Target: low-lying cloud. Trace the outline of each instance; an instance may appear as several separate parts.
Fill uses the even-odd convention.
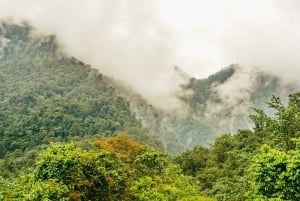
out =
[[[129,84],[139,93],[143,95],[153,105],[171,110],[177,109],[182,103],[176,98],[181,84],[188,82],[172,66],[177,65],[192,77],[204,77],[232,63],[237,63],[250,69],[256,67],[263,71],[282,76],[283,80],[298,82],[298,76],[300,72],[300,60],[297,55],[300,50],[300,31],[299,14],[300,5],[297,0],[284,1],[272,0],[261,1],[257,0],[247,1],[231,0],[227,1],[217,0],[208,1],[202,0],[189,0],[185,1],[167,0],[158,1],[138,0],[114,0],[110,1],[102,0],[92,0],[88,1],[78,0],[29,0],[25,1],[9,0],[0,0],[0,18],[6,18],[11,17],[16,20],[27,20],[40,31],[49,34],[55,34],[67,53],[89,63],[95,68],[106,74]],[[232,84],[239,87],[239,83]],[[246,82],[243,78],[240,82]],[[238,90],[233,88],[232,92]]]

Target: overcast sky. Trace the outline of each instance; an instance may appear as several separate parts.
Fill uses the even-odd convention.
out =
[[[166,99],[178,90],[178,84],[185,82],[172,70],[172,66],[176,65],[191,76],[201,78],[233,63],[238,63],[248,68],[257,67],[292,80],[297,80],[300,72],[300,0],[294,0],[208,0],[88,0],[0,0],[0,17],[4,18],[11,17],[18,20],[25,19],[29,21],[40,31],[47,33],[55,33],[69,54],[77,57],[99,69],[104,73],[131,84],[139,92],[151,100],[155,104],[175,104],[176,99]]]

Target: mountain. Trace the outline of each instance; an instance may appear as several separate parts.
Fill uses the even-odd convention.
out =
[[[299,200],[299,192],[300,118],[300,96],[299,87],[270,74],[256,69],[248,70],[235,64],[225,68],[204,79],[188,78],[188,82],[176,93],[177,99],[181,101],[181,109],[172,112],[157,108],[152,105],[132,87],[106,76],[82,61],[67,55],[59,45],[54,35],[40,35],[27,23],[15,24],[2,21],[0,28],[0,200],[204,200],[266,200],[270,199]],[[173,69],[186,78],[188,77],[178,66]],[[169,156],[159,150],[164,150],[174,155]]]
[[[239,65],[232,65],[204,79],[191,78],[187,84],[181,87],[181,91],[188,91],[187,95],[178,95],[178,99],[183,103],[182,111],[171,113],[152,106],[129,86],[105,76],[82,61],[66,55],[58,44],[54,35],[46,36],[38,35],[31,26],[25,23],[17,24],[2,22],[0,30],[0,120],[0,135],[3,140],[0,143],[0,158],[8,158],[23,157],[26,152],[56,141],[82,140],[102,136],[108,136],[123,132],[129,133],[137,140],[144,143],[148,143],[174,154],[200,144],[206,146],[210,145],[216,137],[224,133],[232,133],[238,129],[249,128],[253,126],[247,118],[253,107],[267,108],[265,102],[274,94],[285,97],[297,89],[293,86],[284,86],[279,78],[257,70],[246,72]],[[241,79],[243,84],[248,83],[245,87],[241,87]],[[179,67],[175,67],[174,71],[180,71]],[[9,163],[10,158],[1,164]],[[13,165],[8,169],[17,169]],[[186,78],[186,74],[179,72]],[[246,74],[247,80],[243,80]],[[18,163],[22,163],[21,159]]]
[[[0,27],[0,100],[0,168],[15,172],[23,166],[27,166],[28,158],[33,160],[38,154],[39,150],[53,142],[78,141],[114,135],[121,132],[129,133],[133,138],[141,142],[161,147],[160,143],[143,128],[141,123],[130,109],[129,104],[125,99],[118,95],[115,89],[110,83],[110,79],[75,58],[66,56],[56,42],[55,36],[38,36],[28,24],[15,24],[3,22]],[[7,174],[3,170],[1,174]]]
[[[143,126],[151,131],[163,144],[165,149],[172,153],[177,153],[191,148],[197,145],[202,145],[207,146],[213,143],[215,138],[224,133],[234,133],[239,129],[250,129],[254,126],[248,117],[253,112],[253,108],[260,108],[266,110],[267,113],[271,115],[271,113],[266,102],[274,95],[282,97],[285,103],[289,93],[290,94],[300,89],[296,86],[283,84],[280,78],[258,70],[256,69],[245,72],[243,68],[236,64],[225,68],[206,78],[202,79],[191,78],[188,84],[181,86],[183,91],[189,91],[189,96],[177,96],[183,102],[185,107],[179,112],[170,113],[156,108],[149,104],[143,97],[133,93],[131,88],[126,88],[119,83],[115,85],[121,95],[130,102],[130,106],[137,116],[142,122]],[[182,95],[188,93],[178,93]]]

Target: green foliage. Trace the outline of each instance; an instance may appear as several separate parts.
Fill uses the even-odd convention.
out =
[[[160,174],[165,167],[167,163],[166,158],[167,154],[157,150],[153,147],[146,145],[142,145],[132,140],[125,134],[121,134],[117,136],[112,138],[106,138],[99,141],[95,141],[93,150],[97,152],[98,151],[107,150],[116,153],[117,157],[121,160],[127,164],[128,171],[132,173],[132,176],[136,178],[140,176],[147,175],[155,175]]]
[[[247,169],[251,162],[251,158],[258,150],[261,144],[260,142],[260,138],[255,135],[252,131],[246,130],[240,130],[236,135],[230,135],[226,134],[217,138],[214,144],[209,148],[204,148],[200,146],[195,147],[193,150],[185,152],[174,158],[174,162],[180,165],[184,172],[186,174],[194,176],[198,179],[201,192],[207,196],[216,198],[218,200],[245,200],[245,194],[248,188],[246,178]]]
[[[11,194],[6,197],[5,200],[24,201],[39,201],[44,200],[42,201],[58,200],[65,201],[70,200],[68,196],[68,189],[66,185],[60,184],[50,180],[46,181],[41,181],[35,182],[30,179],[28,179],[26,184],[25,182],[22,187],[20,183],[16,185],[20,186]]]
[[[4,198],[11,194],[11,190],[13,186],[13,183],[11,179],[6,179],[2,177],[0,177],[0,200],[4,200]]]
[[[131,189],[134,196],[134,200],[141,201],[148,201],[152,200],[163,201],[170,200],[170,201],[174,200],[187,201],[202,201],[209,200],[213,201],[213,199],[208,198],[200,196],[199,195],[198,189],[197,185],[195,181],[192,177],[183,175],[180,168],[175,165],[170,165],[165,168],[163,173],[159,176],[150,177],[148,176],[143,177],[134,183]]]
[[[208,100],[211,96],[212,94],[212,90],[211,90],[213,86],[214,85],[226,82],[234,73],[237,70],[238,66],[234,65],[230,65],[232,66],[227,67],[216,73],[212,75],[211,75],[206,79],[196,79],[192,78],[189,85],[186,87],[192,89],[194,92],[193,96],[192,96],[187,100],[191,106],[192,108],[196,108],[201,109],[202,113],[203,112],[205,111],[203,110],[206,106]]]
[[[286,91],[281,90],[281,84],[279,80],[273,76],[259,71],[254,70],[251,74],[251,83],[253,80],[253,85],[244,91],[234,92],[233,96],[237,93],[247,94],[248,99],[244,100],[244,96],[238,100],[231,96],[229,92],[223,92],[222,89],[226,89],[230,83],[244,73],[242,68],[237,65],[231,65],[204,79],[199,79],[191,78],[189,83],[181,88],[189,92],[184,95],[179,95],[179,98],[189,107],[185,107],[186,114],[179,117],[161,112],[152,107],[147,105],[147,102],[137,98],[132,98],[132,93],[129,93],[129,99],[134,106],[139,116],[143,117],[146,127],[155,131],[154,134],[163,141],[165,150],[173,154],[186,150],[198,145],[207,146],[213,143],[216,137],[223,133],[234,132],[234,129],[242,129],[249,128],[249,123],[246,118],[251,111],[250,105],[257,107],[267,108],[265,101],[270,98],[272,94],[285,95]],[[237,100],[233,105],[232,99]],[[227,96],[222,96],[227,93]],[[245,106],[245,101],[248,103]]]
[[[269,104],[270,108],[275,110],[275,117],[269,117],[261,110],[256,110],[256,115],[251,115],[250,117],[255,123],[255,129],[258,134],[262,137],[264,142],[270,145],[280,149],[287,150],[293,149],[294,145],[291,141],[292,138],[300,137],[300,103],[299,96],[300,98],[300,93],[294,93],[289,96],[289,102],[287,106],[284,106],[281,101],[280,98],[273,96],[271,100],[268,104]]]
[[[24,182],[18,182],[17,187],[12,195],[8,195],[7,200],[11,197],[15,200],[101,200],[106,201],[115,200],[119,200],[125,189],[127,176],[123,163],[116,157],[115,153],[104,151],[95,153],[93,152],[84,152],[80,148],[76,148],[74,144],[53,144],[42,154],[41,159],[37,162],[35,171]]]
[[[29,167],[35,161],[28,158],[22,153],[33,149],[38,150],[37,146],[45,146],[51,142],[68,141],[72,139],[80,140],[93,137],[98,135],[109,136],[122,132],[128,133],[141,142],[146,142],[152,145],[163,146],[152,135],[164,142],[164,149],[172,153],[177,153],[199,144],[204,145],[210,145],[217,134],[230,131],[223,125],[220,129],[219,120],[229,119],[232,108],[228,108],[207,121],[207,110],[208,102],[222,104],[222,100],[215,92],[215,86],[225,83],[240,69],[237,65],[232,65],[205,79],[191,79],[187,86],[181,86],[183,90],[193,91],[190,96],[179,97],[189,105],[188,115],[184,118],[161,112],[150,105],[131,90],[126,91],[115,82],[75,58],[66,56],[62,51],[54,36],[45,36],[37,35],[31,27],[26,23],[19,25],[8,23],[1,23],[0,37],[8,40],[1,49],[0,60],[0,134],[1,140],[0,145],[0,158],[6,158],[0,166],[3,170],[1,174],[7,176],[12,172],[16,172],[22,167]],[[261,102],[265,102],[264,98],[276,89],[277,81],[259,74],[257,80],[258,85],[255,93],[250,95],[253,101],[263,97]],[[128,98],[138,114],[142,118],[145,125],[151,131],[147,132],[142,128],[141,123],[130,110],[128,102],[117,94]],[[237,126],[246,126],[242,118],[237,118]]]
[[[1,140],[0,145],[0,164],[1,175],[8,176],[32,165],[37,155],[36,153],[52,142],[66,142],[72,140],[80,141],[84,139],[91,139],[100,135],[105,136],[111,136],[123,131],[131,134],[136,139],[153,144],[160,145],[142,127],[141,123],[130,110],[129,103],[118,95],[110,80],[87,65],[72,57],[67,57],[62,53],[57,44],[54,36],[31,37],[32,28],[26,24],[20,25],[15,25],[3,22],[0,29],[0,35],[6,38],[8,42],[3,48],[3,54],[0,58],[0,133]]]
[[[83,177],[83,171],[81,162],[82,152],[80,149],[76,148],[74,144],[69,144],[63,145],[57,144],[53,144],[44,152],[41,158],[36,165],[36,169],[34,173],[34,180],[36,181],[53,180],[59,183],[67,184],[73,182],[77,182],[75,179]]]
[[[255,114],[250,116],[255,126],[254,131],[244,130],[239,130],[237,134],[233,135],[226,134],[217,138],[212,146],[206,149],[200,146],[196,147],[192,150],[175,157],[174,162],[178,163],[185,173],[197,177],[199,181],[199,185],[202,193],[220,200],[247,200],[245,199],[254,200],[299,200],[299,182],[298,172],[300,167],[298,165],[300,155],[298,145],[300,140],[292,141],[299,136],[300,127],[299,114],[300,104],[300,93],[290,94],[288,105],[284,106],[279,98],[274,96],[268,104],[270,108],[275,111],[273,116],[269,116],[262,110],[254,108]],[[247,171],[251,165],[249,176]],[[260,147],[264,144],[269,144],[263,146],[260,151]],[[255,156],[253,161],[250,159]]]
[[[131,140],[126,135],[121,135],[116,137],[103,139],[95,142],[94,146],[88,150],[84,151],[73,144],[51,144],[41,155],[40,159],[38,160],[34,171],[28,175],[21,176],[10,182],[0,177],[0,195],[1,200],[50,200],[97,200],[101,201],[128,200],[159,200],[164,201],[168,200],[173,201],[214,201],[207,197],[200,196],[196,178],[184,175],[181,170],[177,165],[171,164],[167,165],[166,155],[148,146],[139,144]],[[123,142],[128,146],[126,150]]]
[[[51,200],[69,200],[67,196],[67,188],[65,185],[57,183],[51,180],[45,181],[35,181],[31,175],[20,175],[19,177],[14,179],[12,178],[6,180],[0,179],[0,200],[15,201],[30,201]]]
[[[254,157],[253,164],[249,170],[249,175],[251,183],[251,189],[248,194],[251,200],[254,199],[262,199],[266,200],[270,199],[287,200],[300,200],[300,175],[299,171],[300,167],[300,139],[297,139],[296,148],[297,149],[286,152],[273,149],[269,146],[265,145],[262,147],[260,152]]]
[[[201,146],[195,146],[191,151],[187,151],[175,157],[173,160],[176,164],[180,164],[180,166],[186,175],[196,176],[199,171],[203,170],[203,168],[205,168],[207,160],[209,159],[209,149]]]
[[[148,147],[148,146],[140,152],[139,155],[137,155],[134,161],[134,164],[137,169],[143,174],[151,175],[154,174],[160,173],[164,167],[166,163],[166,160],[163,158],[167,155],[166,154],[159,152],[152,147]]]
[[[239,200],[300,200],[300,165],[300,93],[291,94],[286,107],[278,97],[273,96],[268,106],[275,111],[273,116],[268,116],[266,112],[260,109],[254,109],[255,114],[249,115],[255,126],[253,131],[247,130],[240,130],[234,135],[225,134],[215,139],[214,144],[206,148],[200,145],[175,157],[173,161],[176,165],[169,163],[165,154],[149,146],[140,144],[123,135],[111,138],[102,138],[91,145],[90,140],[99,136],[110,136],[127,131],[133,138],[146,143],[160,145],[142,127],[141,123],[130,110],[129,103],[119,96],[115,88],[116,84],[87,65],[74,58],[70,58],[61,53],[54,36],[32,37],[32,28],[26,24],[16,25],[3,22],[0,28],[0,37],[6,38],[8,42],[4,46],[0,58],[0,175],[0,200],[101,200],[105,201],[124,200],[171,200],[186,201]],[[218,116],[214,122],[205,121],[204,113],[208,100],[221,104],[223,100],[214,93],[213,86],[226,82],[238,70],[238,66],[232,66],[204,80],[192,79],[190,85],[181,87],[195,92],[192,96],[180,98],[188,103],[192,112],[184,118],[168,117],[151,107],[145,107],[143,101],[140,106],[146,114],[143,119],[150,122],[148,127],[156,131],[156,136],[165,141],[165,147],[172,152],[200,143],[207,143],[209,139],[207,135],[217,130]],[[270,81],[251,94],[251,99],[255,104],[262,101],[260,93],[269,95],[271,91],[275,91],[279,81],[261,74],[257,79],[257,85]],[[230,108],[224,108],[221,115],[225,117],[230,116]],[[67,142],[72,140],[76,143],[58,144],[54,142]],[[38,161],[33,165],[40,151],[42,153]],[[11,178],[18,173],[22,173],[16,179]],[[156,118],[148,118],[148,113]]]

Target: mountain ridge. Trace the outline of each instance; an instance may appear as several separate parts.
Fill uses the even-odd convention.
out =
[[[50,98],[53,96],[61,102],[61,106],[68,103],[68,99],[76,98],[73,103],[63,106],[58,112],[68,111],[71,116],[79,117],[80,112],[84,112],[80,105],[94,105],[94,109],[100,111],[98,101],[110,107],[102,110],[100,124],[108,124],[101,129],[93,131],[94,135],[104,131],[109,135],[123,128],[123,131],[136,133],[145,132],[141,138],[151,143],[152,138],[159,141],[153,143],[172,153],[178,153],[199,144],[207,146],[212,143],[215,138],[223,133],[230,133],[234,130],[251,127],[247,119],[252,107],[268,108],[265,102],[274,94],[285,95],[293,91],[294,87],[284,90],[279,78],[259,71],[250,71],[249,80],[249,88],[240,88],[232,93],[238,94],[232,104],[228,99],[232,94],[222,94],[225,86],[229,86],[242,76],[249,72],[243,72],[243,68],[236,64],[227,67],[204,79],[191,78],[187,84],[180,86],[182,91],[188,91],[192,93],[181,93],[175,94],[185,107],[177,113],[169,113],[148,103],[146,99],[137,93],[132,87],[108,77],[73,57],[65,56],[57,43],[54,35],[36,37],[32,32],[33,28],[26,23],[19,25],[11,23],[2,22],[0,33],[2,37],[1,60],[2,66],[10,65],[8,61],[14,62],[14,66],[6,69],[2,67],[2,72],[0,76],[1,84],[5,83],[7,74],[17,76],[28,75],[19,79],[33,84],[29,86],[23,84],[10,83],[10,94],[23,87],[27,89],[20,94],[16,94],[9,99],[11,103],[18,102],[19,106],[23,104],[36,104],[38,97]],[[124,126],[122,119],[130,119],[136,126],[129,130],[130,126]],[[66,124],[77,127],[88,126],[84,123],[75,124],[71,121]],[[99,101],[106,96],[112,95],[117,98]],[[79,136],[85,136],[86,129],[79,129]],[[186,77],[180,68],[175,66],[174,70]],[[30,90],[38,90],[40,94],[36,97]],[[95,116],[92,108],[85,114]],[[47,81],[40,80],[43,75],[48,76]],[[116,118],[112,122],[106,121],[107,118]],[[126,108],[124,113],[120,113],[121,107]],[[88,102],[89,98],[93,98],[95,102]],[[100,97],[98,92],[104,92]],[[58,72],[63,68],[65,72]],[[98,82],[99,86],[93,86]],[[0,94],[6,94],[3,90]],[[41,107],[40,110],[48,110]],[[90,124],[96,125],[95,121]],[[51,69],[55,71],[46,72]],[[22,67],[17,70],[17,66]],[[18,112],[23,112],[19,108]],[[5,115],[2,119],[6,119]]]

